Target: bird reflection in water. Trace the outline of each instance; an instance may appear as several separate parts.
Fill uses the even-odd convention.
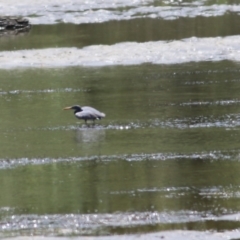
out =
[[[75,136],[75,140],[79,146],[80,147],[85,150],[87,149],[91,151],[91,153],[100,153],[101,151],[101,147],[105,140],[105,129],[99,128],[79,128],[75,130],[76,135]]]
[[[105,139],[105,129],[93,128],[86,129],[80,128],[81,129],[76,129],[76,138],[77,142],[84,142],[86,143],[97,142],[101,141]]]

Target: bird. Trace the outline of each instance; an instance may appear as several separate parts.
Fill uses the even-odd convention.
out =
[[[74,106],[66,107],[62,110],[67,110],[72,109],[74,110],[74,114],[76,117],[76,118],[85,120],[86,125],[87,124],[87,120],[92,120],[94,124],[96,119],[99,120],[102,118],[104,118],[106,116],[105,113],[103,113],[92,107],[88,106],[84,106],[82,107],[78,105],[72,105]]]

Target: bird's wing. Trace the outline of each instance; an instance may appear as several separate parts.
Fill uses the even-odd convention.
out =
[[[105,117],[105,114],[92,107],[87,106],[83,106],[85,107],[82,107],[82,109],[85,113],[85,111],[90,112],[95,115],[96,118],[101,118]]]
[[[83,106],[82,108],[81,106],[82,110],[86,110],[95,111],[93,110],[97,111],[95,108],[87,106]]]
[[[83,110],[85,111],[79,112],[78,111],[75,115],[77,118],[82,119],[96,119],[98,118],[97,114],[93,113],[94,112]]]

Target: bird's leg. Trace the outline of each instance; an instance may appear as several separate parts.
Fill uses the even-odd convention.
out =
[[[85,123],[87,127],[90,127],[88,123],[87,124],[87,119],[85,119]]]

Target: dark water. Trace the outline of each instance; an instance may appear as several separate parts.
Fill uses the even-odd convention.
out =
[[[90,67],[42,68],[32,68],[0,70],[0,107],[1,111],[0,138],[0,237],[31,236],[66,236],[134,234],[179,230],[214,231],[224,232],[239,229],[240,206],[239,201],[240,196],[239,177],[240,163],[239,138],[240,122],[240,71],[238,62],[218,61],[162,65],[145,64],[133,66]],[[240,16],[235,13],[228,13],[221,16],[206,17],[202,16],[180,18],[171,20],[145,18],[89,24],[78,24],[35,25],[29,34],[25,35],[0,38],[0,50],[27,49],[57,47],[81,47],[89,45],[110,44],[127,41],[145,42],[150,41],[180,39],[195,36],[200,37],[212,37],[238,35],[239,29],[236,24]],[[106,118],[99,121],[93,126],[88,126],[76,119],[71,111],[63,111],[63,108],[75,104],[94,106],[106,114]],[[156,0],[153,6],[160,6]]]
[[[143,42],[164,40],[165,41],[179,40],[192,37],[224,37],[228,36],[239,35],[240,31],[238,24],[240,20],[239,14],[234,13],[230,13],[223,16],[210,17],[206,18],[202,16],[198,16],[194,18],[180,17],[179,19],[171,20],[146,18],[118,21],[110,21],[102,23],[82,24],[61,23],[52,25],[33,25],[31,31],[26,34],[22,34],[15,36],[11,36],[0,38],[0,50],[11,50],[48,48],[63,47],[76,47],[81,48],[86,46],[102,44],[109,45],[124,42]]]

